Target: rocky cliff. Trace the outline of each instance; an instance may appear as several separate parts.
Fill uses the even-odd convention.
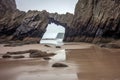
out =
[[[68,13],[64,14],[61,14],[61,15],[57,13],[50,13],[44,10],[45,11],[29,11],[26,13],[22,11],[19,11],[16,7],[15,0],[3,0],[0,2],[1,10],[0,14],[2,14],[4,15],[1,15],[0,22],[0,38],[4,38],[10,40],[8,39],[21,40],[28,40],[32,39],[35,40],[37,39],[39,41],[41,37],[42,37],[46,30],[47,25],[51,23],[54,23],[58,25],[63,25],[64,27],[69,26],[70,26],[73,19],[73,14]],[[4,14],[3,13],[4,11]]]
[[[29,11],[26,13],[22,11],[19,11],[16,7],[15,0],[0,0],[0,38],[10,39],[19,40],[26,40],[35,39],[40,40],[46,30],[47,25],[51,23],[54,23],[58,25],[63,25],[61,26],[65,27],[65,36],[64,41],[81,41],[92,42],[96,43],[97,42],[101,42],[120,38],[120,1],[118,0],[79,0],[76,6],[74,15],[69,13],[63,14],[54,13],[50,13],[44,10],[45,11]]]
[[[120,37],[120,0],[79,0],[76,6],[75,10],[74,19],[71,26],[73,28],[67,28],[69,29],[67,33],[69,35],[66,35],[66,40],[69,41],[81,41],[92,42],[96,43],[97,42],[101,42],[109,40],[114,38],[115,39],[119,39]]]

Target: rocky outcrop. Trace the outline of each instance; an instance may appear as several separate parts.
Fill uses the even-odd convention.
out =
[[[75,11],[74,19],[72,23],[71,28],[68,28],[66,34],[67,32],[66,39],[64,40],[69,41],[81,41],[92,42],[96,43],[97,42],[101,42],[107,38],[112,38],[119,39],[120,37],[120,0],[79,0],[76,6]]]
[[[52,22],[56,24],[61,25],[66,28],[67,27],[69,26],[70,27],[73,20],[73,14],[69,13],[63,14],[54,13],[50,13],[49,15],[49,19],[51,23]]]
[[[2,0],[2,2],[0,4],[5,6],[4,8],[2,5],[1,10],[7,11],[5,13],[7,14],[3,15],[1,19],[0,20],[0,37],[3,38],[10,40],[12,39],[13,40],[33,40],[33,41],[35,40],[39,42],[39,41],[45,32],[46,30],[47,25],[51,23],[54,23],[58,25],[63,25],[65,27],[70,26],[73,19],[73,14],[68,13],[59,15],[60,14],[54,13],[50,13],[44,10],[42,11],[29,11],[26,13],[22,11],[17,10],[16,7],[15,0]]]
[[[50,13],[44,10],[45,11],[28,11],[24,17],[21,24],[16,30],[14,34],[14,39],[16,38],[21,40],[25,39],[24,40],[29,37],[30,38],[41,38],[45,32],[48,24],[54,23],[58,25],[62,25],[64,27],[70,26],[73,19],[73,15],[69,13],[63,14],[60,15],[56,13],[54,14],[55,13]]]
[[[48,16],[49,16],[48,12],[44,11],[39,12],[41,11],[29,11],[25,14],[24,18],[23,18],[21,23],[19,27],[18,25],[18,27],[14,33],[14,38],[22,40],[23,39],[28,38],[26,37],[38,38],[42,37],[44,32],[45,32],[47,26],[49,22]]]
[[[16,10],[16,5],[15,0],[0,0],[0,19],[4,17],[4,15],[8,13],[8,12],[12,12]]]
[[[31,41],[29,40],[35,41],[39,41],[45,32],[46,30],[47,25],[51,23],[54,23],[58,25],[63,25],[61,26],[65,27],[65,36],[64,41],[76,41],[95,42],[93,43],[100,42],[105,42],[110,41],[114,39],[120,39],[120,1],[118,0],[79,0],[76,6],[74,15],[69,13],[63,14],[54,13],[50,13],[44,10],[45,11],[29,11],[26,13],[22,11],[17,10],[15,2],[15,0],[1,0],[0,5],[0,39],[4,38],[10,40],[22,40]]]
[[[12,36],[16,29],[17,29],[18,25],[20,25],[23,18],[25,14],[26,13],[18,10],[17,11],[15,0],[0,0],[0,37],[3,38],[8,38],[8,36]]]

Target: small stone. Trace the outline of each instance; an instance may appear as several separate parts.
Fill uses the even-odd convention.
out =
[[[56,48],[61,48],[61,46],[56,46]]]
[[[68,65],[61,63],[55,63],[51,66],[54,67],[68,67]]]
[[[12,57],[8,54],[5,54],[1,57],[4,58],[10,58]]]
[[[52,58],[46,57],[42,58],[45,60],[50,60]]]
[[[48,47],[52,47],[49,45],[44,45],[44,46]]]

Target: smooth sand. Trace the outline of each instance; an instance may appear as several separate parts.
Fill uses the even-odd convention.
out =
[[[16,47],[3,47],[3,45],[0,45],[0,53],[1,55],[4,54],[9,51],[11,52],[16,51],[22,51],[32,49],[36,49],[49,52],[57,52],[58,54],[62,54],[64,55],[64,59],[55,60],[51,61],[47,61],[43,59],[39,58],[35,59],[28,59],[30,58],[24,59],[0,59],[0,80],[120,80],[120,49],[115,49],[101,48],[92,44],[84,43],[67,43],[59,49],[60,48],[55,48],[54,44],[53,46],[52,44],[51,47],[47,47],[43,45],[37,44],[27,45]],[[66,64],[70,67],[64,68],[55,68],[51,67],[54,62],[61,62]]]

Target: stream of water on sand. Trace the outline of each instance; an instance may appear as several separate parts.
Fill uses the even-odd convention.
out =
[[[120,49],[113,49],[101,48],[97,46],[88,47],[84,45],[87,48],[82,48],[83,44],[79,45],[75,45],[79,47],[79,49],[62,49],[55,51],[56,55],[52,57],[51,56],[51,60],[45,60],[41,58],[33,59],[28,59],[24,60],[18,59],[13,60],[5,59],[0,59],[0,79],[3,80],[42,80],[120,80]],[[52,65],[57,62],[63,63],[67,65],[69,66],[65,68],[53,68]],[[69,45],[70,46],[74,47],[73,46],[73,45]],[[80,46],[82,47],[80,50]],[[86,45],[88,45],[87,43]],[[52,49],[51,47],[50,49]],[[33,45],[32,46],[33,48]]]

